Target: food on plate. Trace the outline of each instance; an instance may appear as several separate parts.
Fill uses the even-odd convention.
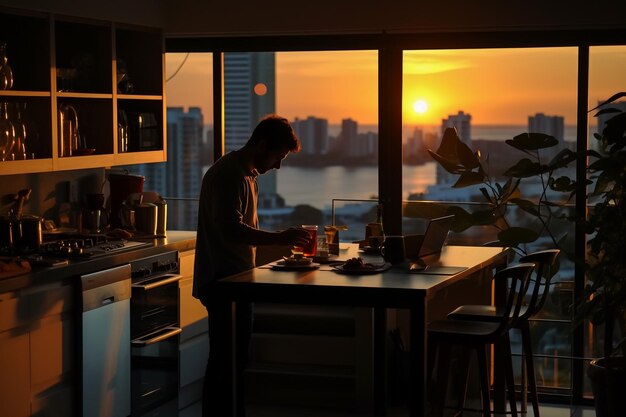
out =
[[[351,258],[346,261],[343,265],[343,269],[350,270],[372,270],[377,268],[377,266],[370,263],[365,263],[361,257],[357,257],[355,258]]]
[[[292,255],[293,256],[288,257],[284,256],[283,255],[284,265],[289,266],[303,266],[310,265],[312,262],[312,258],[304,257],[300,257]]]

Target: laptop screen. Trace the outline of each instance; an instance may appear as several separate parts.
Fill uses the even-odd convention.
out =
[[[454,218],[454,215],[451,215],[432,219],[428,225],[421,245],[418,254],[418,258],[440,252],[446,240]]]

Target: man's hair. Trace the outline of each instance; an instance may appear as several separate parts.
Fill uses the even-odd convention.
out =
[[[281,117],[277,115],[268,115],[263,118],[255,128],[251,136],[248,141],[248,144],[254,145],[258,144],[261,140],[265,140],[267,146],[267,150],[271,151],[280,150],[287,150],[291,152],[298,152],[301,148],[301,144],[293,129],[286,118]]]

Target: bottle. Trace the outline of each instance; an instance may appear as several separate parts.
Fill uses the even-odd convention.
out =
[[[8,90],[12,88],[14,80],[11,67],[8,63],[7,51],[7,46],[6,42],[0,42],[0,90]]]

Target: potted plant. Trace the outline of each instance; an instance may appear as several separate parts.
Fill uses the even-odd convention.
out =
[[[566,204],[572,197],[576,188],[576,182],[567,176],[557,174],[576,159],[576,154],[568,149],[562,149],[552,158],[545,156],[554,152],[545,152],[550,148],[557,146],[558,142],[553,136],[537,133],[524,133],[505,141],[508,145],[524,153],[525,157],[521,159],[502,173],[500,182],[490,171],[490,155],[482,155],[480,151],[473,151],[461,141],[454,128],[448,128],[444,133],[441,143],[437,151],[428,150],[431,156],[447,171],[458,177],[452,188],[461,188],[480,185],[479,189],[485,203],[483,208],[469,212],[461,207],[455,206],[447,208],[447,214],[455,214],[454,232],[461,232],[473,226],[492,226],[496,228],[498,241],[491,242],[495,245],[512,247],[525,254],[524,245],[532,243],[543,237],[547,238],[548,246],[564,249],[562,244],[566,237],[566,232],[560,233],[554,223],[560,220],[571,221]],[[537,199],[532,200],[522,195],[520,187],[523,181],[532,180],[541,186]],[[517,215],[510,210],[512,205],[527,214],[525,221],[513,220]],[[552,200],[556,194],[557,201]]]
[[[596,181],[590,196],[590,212],[586,224],[586,233],[590,235],[585,262],[587,282],[583,296],[577,305],[576,316],[579,322],[586,320],[597,326],[603,326],[601,349],[602,357],[591,362],[588,372],[592,384],[598,417],[616,417],[626,415],[626,404],[622,398],[626,384],[626,205],[625,197],[626,189],[626,111],[606,106],[625,96],[625,91],[613,96],[592,110],[601,109],[595,116],[606,114],[615,114],[606,123],[601,134],[594,134],[600,145],[599,151],[588,150],[590,161],[588,169]]]

